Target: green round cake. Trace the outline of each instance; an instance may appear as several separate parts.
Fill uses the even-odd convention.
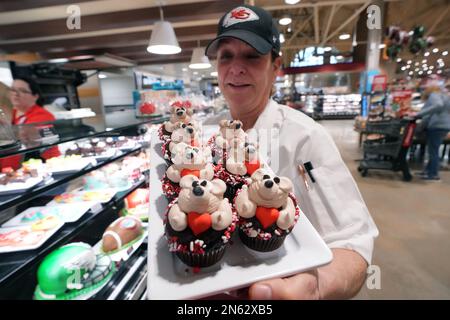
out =
[[[37,274],[38,285],[37,285],[34,298],[37,300],[72,300],[87,299],[96,293],[109,281],[115,270],[114,264],[108,256],[102,255],[96,255],[91,246],[85,243],[73,243],[60,247],[45,257],[38,269]]]

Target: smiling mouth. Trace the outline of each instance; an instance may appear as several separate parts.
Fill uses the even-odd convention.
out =
[[[248,84],[237,84],[229,83],[228,85],[233,88],[243,88],[250,87],[250,85]]]

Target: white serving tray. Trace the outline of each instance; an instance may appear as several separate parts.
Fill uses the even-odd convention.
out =
[[[33,177],[28,179],[23,183],[9,183],[5,185],[0,185],[0,195],[4,195],[11,194],[19,193],[27,190],[33,187],[43,181],[43,177],[42,176],[38,176],[33,178]]]
[[[84,203],[106,203],[110,201],[115,195],[118,191],[115,189],[107,189],[89,190],[85,190],[79,189],[70,192],[62,193],[65,194],[73,194],[74,196],[70,202],[58,202],[54,200],[50,201],[46,206],[51,206],[63,204]],[[88,192],[92,192],[103,193],[105,196],[105,198],[96,200],[86,201],[82,200],[84,192],[85,193],[90,193]]]
[[[2,225],[2,227],[7,227],[27,225],[30,225],[36,221],[23,222],[22,218],[28,214],[32,214],[33,212],[40,211],[45,217],[51,215],[56,216],[61,219],[65,223],[70,223],[75,222],[81,218],[92,207],[97,203],[83,202],[78,203],[64,204],[60,204],[52,206],[31,207],[22,212]]]
[[[81,158],[76,162],[72,162],[72,165],[63,167],[53,168],[47,167],[47,172],[48,172],[54,175],[63,174],[70,174],[75,173],[80,171],[90,164],[96,165],[96,160],[93,158]]]
[[[65,224],[61,221],[55,228],[45,231],[43,231],[44,235],[37,243],[25,245],[17,246],[0,246],[0,253],[4,253],[21,251],[37,249],[42,245],[55,233]],[[25,230],[30,231],[32,226],[28,225],[29,226],[20,226],[5,228],[0,228],[0,237],[4,233],[16,230]]]
[[[161,180],[166,170],[166,165],[161,155],[161,144],[155,130],[152,134],[150,183],[151,187],[150,204],[151,219],[149,224],[148,259],[148,299],[152,300],[161,299],[197,299],[249,286],[255,282],[277,277],[284,277],[322,266],[332,261],[332,253],[325,243],[302,212],[298,222],[282,247],[270,253],[260,253],[247,248],[241,243],[236,233],[233,237],[233,245],[229,246],[222,260],[211,267],[202,269],[194,274],[193,269],[183,264],[173,253],[169,252],[167,241],[164,235],[164,226],[163,221],[168,203],[161,191]]]

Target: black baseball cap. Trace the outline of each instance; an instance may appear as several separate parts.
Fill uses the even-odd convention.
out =
[[[205,53],[208,56],[212,56],[217,52],[219,41],[225,38],[235,38],[245,42],[261,54],[266,54],[272,51],[278,55],[280,51],[280,43],[279,38],[280,34],[272,18],[271,14],[262,8],[248,5],[241,5],[227,12],[220,20],[218,27],[217,37],[210,42],[206,48]]]

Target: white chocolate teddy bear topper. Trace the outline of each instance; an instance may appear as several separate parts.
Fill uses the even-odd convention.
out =
[[[176,145],[183,142],[189,145],[199,147],[199,136],[197,128],[190,122],[186,124],[182,122],[178,122],[176,128],[172,133],[171,137],[171,141],[169,144],[169,149],[172,153]]]
[[[258,147],[255,143],[232,140],[231,148],[229,149],[226,161],[226,168],[230,173],[244,176],[245,175],[252,175],[255,171],[261,167],[258,151]]]
[[[244,218],[251,218],[255,216],[260,221],[264,228],[266,228],[276,222],[277,225],[280,229],[287,230],[295,224],[295,215],[296,209],[293,201],[289,196],[293,189],[292,181],[285,177],[278,177],[270,174],[263,169],[259,169],[253,173],[249,187],[243,186],[235,201],[237,213]]]
[[[222,180],[216,179],[211,181],[201,180],[194,176],[189,175],[182,178],[180,182],[181,189],[177,203],[172,206],[168,214],[168,220],[172,228],[176,231],[182,231],[189,227],[196,236],[211,228],[217,231],[225,230],[232,222],[232,211],[228,199],[224,199],[223,195],[226,189],[226,185]]]
[[[211,158],[211,152],[209,148],[205,148],[193,147],[181,142],[174,147],[172,151],[172,160],[173,164],[167,169],[166,174],[167,176],[172,182],[179,183],[182,177],[189,174],[196,175],[198,178],[203,179],[212,180],[214,175],[214,168],[210,160]]]
[[[243,125],[241,121],[237,120],[221,120],[219,123],[220,126],[219,133],[216,137],[215,142],[218,147],[224,149],[228,149],[231,147],[231,143],[232,139],[237,139],[240,141],[245,141],[246,134],[243,129]]]
[[[190,122],[194,125],[194,122],[190,120],[193,113],[193,112],[192,108],[188,108],[183,106],[177,105],[173,105],[170,110],[171,114],[169,121],[165,123],[165,127],[166,131],[171,132],[172,132],[178,127],[178,123],[180,122],[186,124]]]

